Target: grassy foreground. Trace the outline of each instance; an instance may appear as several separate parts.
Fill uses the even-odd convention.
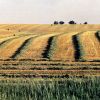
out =
[[[0,81],[0,100],[99,100],[100,98],[100,77],[89,77],[81,78],[71,77],[69,78],[55,79],[47,79],[37,78],[32,79],[26,78],[27,79],[21,78],[14,78],[7,79],[1,78]]]

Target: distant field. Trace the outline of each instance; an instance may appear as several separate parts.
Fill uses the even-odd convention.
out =
[[[19,72],[22,71],[24,76],[33,75],[34,77],[38,76],[38,77],[42,76],[45,77],[50,76],[53,72],[55,75],[55,71],[57,71],[57,76],[62,76],[62,77],[66,75],[70,76],[72,71],[72,75],[77,76],[82,76],[86,75],[87,77],[87,74],[92,75],[91,72],[95,76],[96,76],[100,75],[99,73],[100,67],[100,34],[99,29],[100,31],[100,25],[48,25],[38,25],[40,24],[34,25],[27,24],[13,25],[9,25],[3,24],[5,25],[0,25],[0,75],[3,76],[9,76],[9,77],[13,75],[17,76],[21,74],[21,73],[17,75],[16,70]],[[28,71],[27,75],[26,75],[27,69]],[[24,72],[25,69],[26,72]],[[79,72],[78,73],[78,74],[75,73]]]

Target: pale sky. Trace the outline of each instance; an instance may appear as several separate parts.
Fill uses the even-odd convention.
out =
[[[77,22],[78,23],[82,23],[86,21],[91,24],[99,24],[100,22],[100,0],[0,0],[0,22],[1,24],[5,23],[14,24],[20,23],[25,24],[37,24],[41,23],[39,24],[45,23],[43,24],[50,23],[54,23],[52,22],[56,20],[59,21],[61,20],[66,22],[66,23],[71,20],[73,20]]]

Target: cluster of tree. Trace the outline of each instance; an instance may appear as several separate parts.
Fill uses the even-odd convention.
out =
[[[60,24],[61,24],[61,25],[66,23],[63,21],[57,22],[59,21],[54,21],[54,25]],[[70,24],[78,24],[76,22],[72,20],[72,21],[67,22]],[[89,24],[86,22],[82,23],[85,24]]]
[[[59,21],[54,21],[54,24],[64,24],[66,22],[62,21],[58,22]]]

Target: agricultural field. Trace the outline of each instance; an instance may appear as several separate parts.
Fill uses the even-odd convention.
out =
[[[100,25],[66,25],[44,25],[36,24],[38,25],[26,24],[14,24],[10,25],[4,24],[0,26],[0,95],[0,100],[33,100],[34,97],[36,99],[34,100],[39,100],[41,99],[39,98],[44,98],[40,100],[60,100],[63,98],[62,100],[98,100],[100,99],[99,93],[100,89]],[[19,88],[23,89],[20,93]],[[74,89],[78,89],[75,92]],[[25,94],[23,96],[23,94],[25,90]],[[66,87],[66,89],[63,88]],[[11,93],[11,95],[8,94]],[[17,99],[12,99],[15,98]]]
[[[100,78],[96,77],[88,78],[77,78],[70,77],[72,78],[64,79],[46,79],[40,78],[36,79],[30,78],[22,79],[24,78],[2,79],[0,81],[0,99],[3,100],[99,100],[100,98]]]

